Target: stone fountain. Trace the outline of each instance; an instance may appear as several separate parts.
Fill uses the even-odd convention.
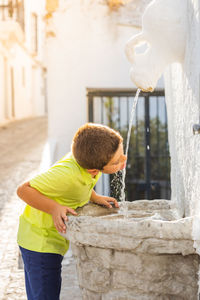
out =
[[[179,219],[171,201],[163,200],[155,200],[151,201],[143,200],[125,203],[128,207],[128,215],[126,219],[115,209],[109,209],[90,204],[78,210],[79,217],[69,217],[67,237],[71,241],[72,251],[76,259],[79,283],[82,290],[83,299],[96,300],[134,300],[138,299],[145,300],[184,300],[195,299],[198,292],[198,275],[199,257],[196,253],[193,247],[192,232],[192,217]]]
[[[67,233],[65,237],[71,241],[72,251],[76,259],[79,283],[82,290],[83,299],[93,300],[192,300],[199,299],[198,275],[200,263],[199,255],[200,251],[200,219],[196,214],[200,213],[199,205],[191,204],[193,210],[188,203],[188,199],[182,201],[192,183],[187,175],[194,176],[190,167],[195,165],[196,157],[190,157],[190,160],[184,159],[179,154],[182,147],[171,147],[172,163],[176,161],[180,162],[174,170],[172,165],[172,201],[162,199],[149,201],[145,200],[126,202],[128,212],[126,219],[117,208],[108,209],[91,203],[77,210],[78,217],[70,216],[67,225]],[[188,10],[195,19],[195,15],[190,12],[199,10],[196,0],[155,0],[147,7],[143,16],[143,24],[141,33],[131,38],[126,45],[126,53],[132,64],[131,77],[134,83],[144,91],[153,91],[159,78],[167,66],[175,62],[179,64],[184,73],[185,62],[188,54],[186,43],[188,37],[186,27]],[[184,187],[175,186],[174,180],[176,176],[187,184],[185,191],[180,193],[179,188],[183,191]],[[144,53],[137,54],[136,48],[142,43],[146,43],[148,47]],[[199,139],[194,141],[190,138],[188,145],[192,142],[196,148],[200,149]],[[195,178],[199,178],[200,168],[195,167],[194,174]],[[171,135],[182,132],[179,124],[178,131],[171,130]],[[190,194],[197,197],[199,193]],[[187,164],[186,169],[181,164]],[[169,128],[172,126],[169,119]],[[179,117],[178,123],[182,124]]]

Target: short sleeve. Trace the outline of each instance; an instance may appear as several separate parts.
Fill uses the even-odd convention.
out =
[[[29,181],[31,187],[35,188],[36,189],[43,194],[50,198],[55,199],[65,197],[68,193],[69,195],[72,188],[71,179],[70,168],[63,166],[57,165],[59,166],[54,166],[47,171],[38,175]]]

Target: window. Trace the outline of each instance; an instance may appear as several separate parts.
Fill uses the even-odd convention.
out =
[[[34,13],[33,15],[32,13],[31,22],[31,51],[36,55],[38,51],[38,16]]]

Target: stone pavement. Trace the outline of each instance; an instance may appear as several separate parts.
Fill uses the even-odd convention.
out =
[[[47,134],[47,122],[46,118],[39,118],[29,119],[13,122],[0,127],[0,155],[1,159],[0,164],[0,300],[27,300],[25,291],[23,270],[20,261],[18,246],[16,242],[16,238],[18,226],[18,219],[24,207],[24,203],[16,196],[16,189],[19,184],[29,179],[39,171],[43,150]],[[63,279],[61,295],[61,300],[80,300],[81,296],[77,281],[76,269],[74,259],[68,254],[63,263],[63,270],[62,275]]]

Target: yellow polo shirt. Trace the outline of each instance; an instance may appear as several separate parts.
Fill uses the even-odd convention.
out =
[[[31,186],[39,191],[43,194],[61,204],[75,209],[86,204],[90,199],[92,191],[101,174],[100,173],[94,178],[83,168],[78,164],[72,154],[70,152],[60,160],[47,171],[44,173],[38,175],[29,182]],[[59,234],[54,225],[53,220],[51,215],[26,205],[24,212],[20,217],[18,236],[18,244],[22,247],[29,250],[48,253],[55,253],[64,255],[68,249],[69,243],[66,239]]]

